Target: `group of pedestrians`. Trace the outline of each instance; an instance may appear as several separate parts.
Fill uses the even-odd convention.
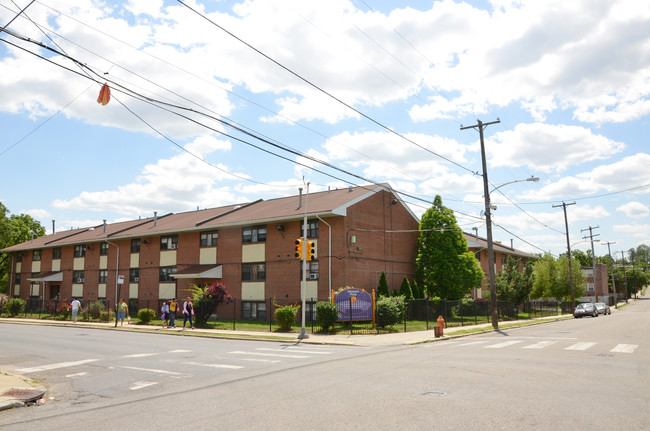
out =
[[[174,297],[172,300],[163,302],[161,309],[161,317],[163,321],[162,328],[176,328],[175,321],[176,315],[179,310],[179,304]],[[194,329],[193,323],[194,311],[193,304],[190,296],[188,297],[182,307],[182,313],[184,317],[183,326],[184,331],[185,326],[189,319],[190,329]]]

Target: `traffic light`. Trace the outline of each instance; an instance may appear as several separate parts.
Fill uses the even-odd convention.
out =
[[[296,247],[295,245],[295,257],[301,259],[303,258],[303,238],[299,238],[295,240]]]
[[[314,259],[315,259],[316,249],[316,245],[314,241],[307,241],[306,260],[310,261]]]

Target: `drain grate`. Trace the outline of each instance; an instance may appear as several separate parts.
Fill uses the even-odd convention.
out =
[[[424,391],[426,392],[422,392],[420,395],[428,397],[441,397],[447,395],[447,393],[438,391]]]
[[[16,388],[5,391],[0,396],[14,398],[21,401],[26,402],[33,401],[43,397],[45,391],[34,389],[14,389]]]

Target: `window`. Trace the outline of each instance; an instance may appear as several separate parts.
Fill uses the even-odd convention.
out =
[[[208,232],[202,232],[200,235],[200,247],[213,247],[217,245],[218,233],[218,231],[212,231]]]
[[[108,270],[100,270],[99,273],[99,278],[98,282],[101,283],[106,283],[107,281]]]
[[[254,227],[247,227],[243,228],[242,233],[242,243],[249,243],[266,242],[266,226],[256,226]]]
[[[247,319],[253,319],[266,320],[266,302],[242,302],[242,318]]]
[[[140,252],[141,244],[141,239],[137,238],[138,239],[132,239],[131,241],[131,245],[130,249],[131,253],[138,253]]]
[[[594,283],[588,283],[586,284],[587,288],[587,292],[594,292]]]
[[[173,250],[177,248],[178,239],[178,235],[170,235],[172,236],[167,236],[161,237],[161,242],[160,249],[163,250]]]
[[[74,257],[84,257],[86,249],[85,246],[81,245],[76,245],[74,248]]]
[[[255,263],[253,264],[242,264],[242,281],[264,281],[266,272],[265,267],[265,263]]]
[[[474,253],[476,258],[480,263],[481,261],[481,251],[479,250]]]
[[[35,261],[40,261],[41,259],[42,251],[40,250],[34,250],[32,253],[32,260]]]
[[[52,253],[52,259],[61,259],[62,251],[63,250],[59,247],[55,248],[53,248]]]
[[[73,283],[84,283],[84,271],[73,271]]]
[[[176,281],[170,276],[173,274],[177,272],[177,268],[175,267],[162,267],[160,268],[159,281],[162,282],[171,282]]]
[[[21,280],[21,275],[20,273],[16,273],[15,276],[15,282],[16,284],[20,284]]]
[[[129,272],[129,282],[134,283],[138,283],[139,281],[139,268],[131,268]]]
[[[100,255],[108,255],[109,253],[109,244],[106,242],[100,244]]]
[[[17,260],[17,262],[21,262],[22,260],[23,253],[19,251],[16,256]]]
[[[318,220],[308,220],[307,225],[307,238],[318,238],[319,234],[319,229]],[[300,227],[300,231],[299,236],[302,237],[303,233],[303,228],[304,224],[301,220]]]
[[[317,280],[318,278],[319,265],[317,261],[308,261],[307,264],[307,280]],[[300,278],[302,281],[302,265],[300,268]]]

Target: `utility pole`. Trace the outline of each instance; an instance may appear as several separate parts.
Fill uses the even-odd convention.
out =
[[[590,238],[591,244],[593,272],[593,277],[595,297],[595,302],[598,302],[598,287],[596,282],[597,278],[596,267],[596,259],[595,255],[593,241],[594,243],[594,236],[599,236],[599,234],[594,235],[592,231],[599,228],[599,226],[593,227],[590,226],[589,228],[581,230],[582,233],[588,229],[590,233],[588,237],[587,236],[583,237],[585,239]]]
[[[496,290],[495,267],[495,263],[493,247],[490,196],[489,192],[487,168],[483,130],[489,125],[501,123],[499,119],[496,121],[484,123],[477,119],[477,125],[463,127],[462,124],[460,130],[473,128],[479,131],[480,139],[482,162],[484,191],[487,237],[490,292],[492,313],[492,325],[494,329],[498,329],[498,308]]]
[[[627,280],[626,273],[625,262],[624,251],[622,250],[621,249],[622,261],[624,275],[625,293],[625,300],[627,304],[628,302],[628,293]]]
[[[553,208],[559,207],[563,207],[564,213],[565,225],[567,245],[567,250],[569,269],[569,273],[571,294],[571,298],[572,304],[571,313],[573,314],[575,311],[575,296],[574,283],[572,271],[572,263],[570,242],[569,235],[567,214],[566,207],[571,205],[575,205],[575,202],[567,203],[563,202],[562,205],[553,205]]]
[[[614,265],[612,265],[612,285],[614,294],[615,302],[615,308],[617,308],[618,300],[616,290],[615,282]],[[615,244],[615,242],[609,242],[609,241],[605,243],[607,245],[608,249],[608,253],[610,262],[612,261],[610,244]]]

